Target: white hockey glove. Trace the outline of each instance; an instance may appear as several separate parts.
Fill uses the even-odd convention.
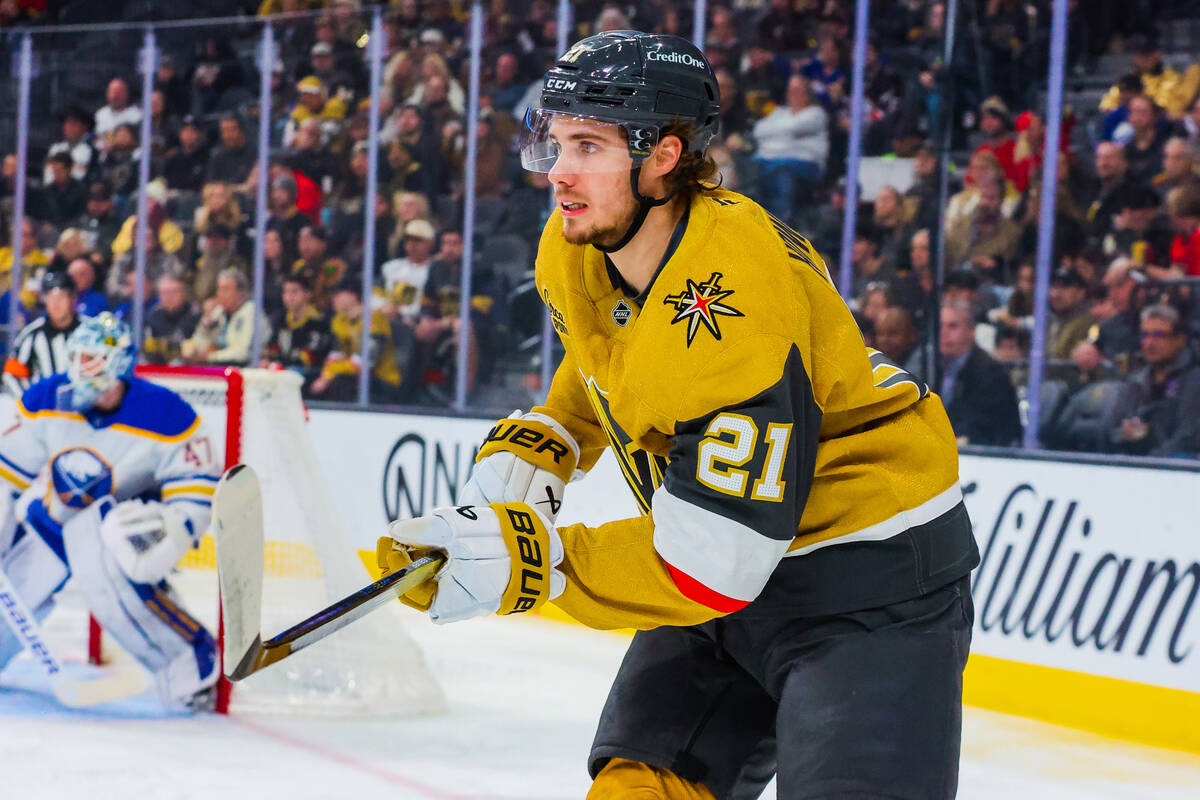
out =
[[[433,549],[445,551],[449,559],[436,577],[399,598],[406,604],[423,611],[427,610],[435,623],[446,623],[494,613],[506,614],[527,612],[560,595],[566,588],[566,577],[556,568],[564,558],[563,544],[555,528],[542,515],[525,503],[496,503],[489,506],[466,506],[435,509],[429,516],[390,523],[388,536],[379,538],[377,549],[378,562],[385,574],[402,568]]]
[[[542,414],[514,412],[510,417],[497,422],[488,435],[476,458],[476,464],[469,479],[457,497],[462,505],[484,505],[503,502],[524,502],[535,508],[550,522],[554,521],[561,505],[566,484],[574,477],[579,459],[579,446],[563,426],[550,417]]]
[[[163,503],[128,500],[118,504],[104,517],[100,527],[101,538],[127,577],[134,582],[154,584],[166,578],[188,549],[193,546],[193,540],[187,528],[184,514]]]

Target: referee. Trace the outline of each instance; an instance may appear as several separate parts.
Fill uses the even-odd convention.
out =
[[[29,385],[40,378],[66,370],[68,361],[66,353],[67,340],[79,323],[76,309],[77,291],[73,280],[66,271],[49,271],[43,277],[41,290],[45,313],[30,323],[18,334],[4,367],[3,381],[5,390],[15,397],[20,397]]]

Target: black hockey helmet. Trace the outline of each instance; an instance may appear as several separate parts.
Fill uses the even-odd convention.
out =
[[[560,158],[561,145],[550,136],[551,121],[557,116],[617,125],[625,131],[631,161],[593,158],[580,171],[629,170],[632,193],[640,205],[638,216],[617,244],[599,249],[610,252],[621,249],[634,236],[651,208],[668,203],[675,191],[662,198],[648,198],[639,193],[638,180],[642,163],[658,143],[662,130],[672,123],[685,122],[693,124],[684,144],[688,151],[701,155],[719,130],[719,88],[713,71],[701,50],[683,37],[623,30],[605,32],[581,40],[564,53],[545,75],[539,107],[527,111],[521,149],[522,166],[533,172],[550,172]]]
[[[663,128],[675,121],[692,122],[695,130],[685,143],[690,152],[703,152],[718,131],[719,93],[717,80],[702,51],[686,39],[677,36],[624,30],[604,32],[581,40],[564,53],[545,75],[539,107],[526,113],[526,137],[522,147],[523,165],[532,171],[549,171],[557,155],[550,146],[537,148],[553,115],[558,113],[620,125],[626,131],[631,155],[636,163],[649,154]]]

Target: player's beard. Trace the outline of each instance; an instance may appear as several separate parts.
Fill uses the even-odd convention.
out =
[[[603,227],[598,224],[593,224],[587,228],[582,230],[569,231],[564,220],[564,237],[568,243],[575,245],[589,245],[610,246],[619,242],[634,223],[638,210],[638,205],[631,195],[626,195],[623,208],[615,220]]]

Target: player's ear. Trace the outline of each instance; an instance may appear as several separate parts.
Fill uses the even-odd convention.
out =
[[[657,177],[668,175],[679,162],[683,153],[683,143],[679,136],[672,135],[666,135],[659,142],[650,158],[651,173]]]

